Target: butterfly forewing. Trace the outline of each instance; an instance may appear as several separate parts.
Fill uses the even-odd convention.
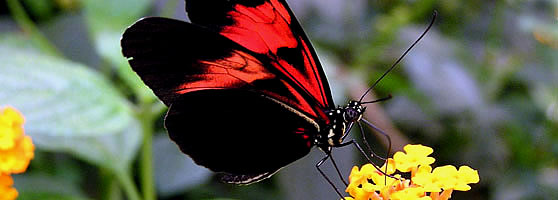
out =
[[[282,76],[303,93],[307,94],[310,99],[305,101],[312,101],[323,108],[330,108],[334,105],[325,75],[313,48],[307,38],[301,27],[284,0],[239,0],[203,1],[187,0],[186,5],[189,17],[193,23],[212,28],[224,36],[256,53],[264,55],[269,58],[274,70],[278,70],[277,74]],[[312,109],[306,107],[302,110]]]

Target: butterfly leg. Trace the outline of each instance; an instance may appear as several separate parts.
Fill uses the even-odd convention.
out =
[[[366,138],[364,130],[362,125],[359,121],[358,124],[358,126],[360,130],[362,139],[367,149],[370,153],[372,157],[372,158],[376,157],[380,159],[385,161],[386,159],[389,155],[391,147],[391,140],[388,135],[386,135],[383,131],[379,133],[381,133],[388,138],[388,141],[389,145],[387,153],[386,158],[382,157],[378,155],[372,150],[371,146],[368,142]]]
[[[373,167],[374,165],[374,168],[384,175],[391,178],[400,179],[398,178],[387,174],[383,171],[375,164],[373,163],[371,158],[368,155],[356,141],[355,139],[352,140],[348,142],[344,143],[343,143],[335,147],[341,147],[349,145],[351,145],[351,144],[355,146],[363,156],[367,159],[368,163],[372,164]]]
[[[348,187],[348,183],[345,180],[341,174],[341,173],[335,161],[331,155],[330,156],[331,160],[336,171],[339,177],[346,187],[347,185]]]
[[[344,141],[344,139],[350,134],[348,134],[352,128],[354,124],[355,123],[350,123],[347,129],[346,129],[344,134],[342,138],[342,141]]]
[[[381,134],[385,136],[388,141],[388,149],[386,154],[386,158],[389,157],[390,152],[392,147],[392,142],[390,136],[384,132],[384,131],[377,127],[375,125],[368,121],[364,119],[360,120],[370,127]],[[363,135],[363,139],[364,137],[364,133],[365,132],[361,131]],[[381,158],[384,160],[388,161],[385,159]]]
[[[339,190],[334,184],[321,169],[320,167],[327,159],[331,157],[331,152],[326,152],[327,155],[319,161],[316,165],[317,170],[319,171],[323,178],[324,177],[328,183],[332,186],[341,199],[345,199],[345,198],[341,193]],[[337,168],[336,166],[336,168],[339,174],[339,172]],[[334,165],[335,167],[335,164]]]

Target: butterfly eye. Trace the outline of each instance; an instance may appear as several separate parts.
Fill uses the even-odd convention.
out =
[[[358,114],[358,112],[352,108],[349,108],[345,110],[344,116],[346,121],[353,121],[353,120]]]

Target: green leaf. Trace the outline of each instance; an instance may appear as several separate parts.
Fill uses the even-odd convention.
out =
[[[45,200],[90,200],[89,198],[72,196],[70,195],[59,194],[46,192],[38,192],[34,191],[32,192],[27,192],[21,193],[18,197],[19,200],[34,200],[38,199]]]
[[[57,136],[93,136],[113,133],[121,131],[132,121],[132,110],[127,102],[102,76],[80,64],[69,62],[29,51],[6,47],[0,47],[0,59],[2,63],[0,69],[0,100],[1,104],[11,104],[21,110],[26,117],[27,123],[26,130],[33,134],[39,133]]]
[[[39,51],[40,47],[35,44],[37,43],[30,42],[31,38],[30,35],[26,34],[22,34],[18,32],[6,32],[1,34],[0,35],[0,45],[3,46],[8,46],[17,47],[20,49],[24,48],[30,51]]]
[[[20,175],[14,175],[14,187],[18,190],[19,194],[18,198],[23,200],[28,199],[35,199],[48,200],[52,199],[77,200],[83,200],[88,199],[81,189],[75,183],[62,178],[48,175],[44,174],[22,174]]]
[[[116,172],[126,171],[133,160],[141,141],[140,132],[140,125],[135,119],[126,129],[118,133],[97,136],[67,137],[61,138],[43,134],[32,136],[34,141],[44,150],[66,152],[74,155],[92,164],[111,169]]]
[[[26,50],[4,46],[0,46],[0,96],[0,104],[6,104],[14,106],[22,112],[26,119],[25,127],[26,133],[30,135],[37,147],[41,149],[71,153],[91,163],[113,169],[124,169],[132,159],[140,142],[141,132],[129,102],[103,77],[98,73],[82,65]]]

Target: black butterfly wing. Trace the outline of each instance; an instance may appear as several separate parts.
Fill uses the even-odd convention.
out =
[[[312,145],[313,136],[319,132],[318,114],[308,114],[320,108],[316,105],[304,102],[307,106],[314,106],[308,112],[302,111],[297,102],[298,89],[275,72],[267,57],[254,53],[209,29],[181,21],[163,18],[144,18],[127,29],[122,38],[123,55],[130,59],[130,65],[142,79],[169,108],[165,123],[171,139],[176,142],[182,151],[192,157],[195,162],[214,171],[227,173],[226,181],[237,183],[250,183],[269,176],[282,167],[300,158],[308,153]]]
[[[249,183],[267,177],[282,167],[304,156],[309,152],[311,145],[311,137],[307,134],[316,133],[318,128],[316,124],[299,113],[293,112],[292,108],[285,108],[288,106],[261,94],[243,90],[204,90],[186,94],[178,101],[171,105],[165,124],[171,138],[179,145],[182,150],[193,158],[197,163],[214,171],[227,173],[226,181],[237,183]]]

